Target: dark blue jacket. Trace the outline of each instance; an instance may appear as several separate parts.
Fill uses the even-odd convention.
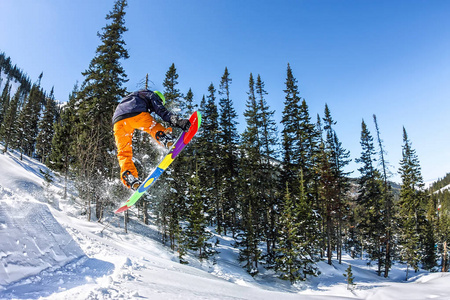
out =
[[[124,97],[116,108],[113,117],[113,124],[121,120],[135,116],[143,112],[147,112],[151,113],[154,112],[158,115],[165,121],[170,123],[170,119],[172,115],[164,106],[160,97],[156,94],[149,90],[139,90],[141,91],[134,92]]]

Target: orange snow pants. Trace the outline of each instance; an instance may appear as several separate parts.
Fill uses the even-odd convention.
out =
[[[158,131],[166,131],[167,129],[159,123],[155,121],[153,117],[147,112],[141,112],[139,115],[121,120],[114,124],[114,132],[115,140],[118,152],[117,155],[121,169],[120,174],[122,182],[127,186],[128,186],[122,177],[123,172],[130,171],[133,176],[137,178],[138,174],[137,170],[132,160],[132,139],[134,130],[137,129],[147,132],[156,140],[155,136]]]

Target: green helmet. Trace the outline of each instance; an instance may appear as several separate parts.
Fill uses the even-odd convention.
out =
[[[159,96],[163,103],[164,106],[165,104],[165,98],[163,94],[161,92],[157,91],[153,91],[153,93]]]

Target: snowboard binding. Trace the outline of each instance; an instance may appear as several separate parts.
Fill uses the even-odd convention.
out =
[[[134,191],[138,189],[141,184],[141,181],[137,178],[132,175],[130,171],[126,170],[128,171],[123,172],[122,177],[126,183],[127,183],[129,188],[130,188]]]
[[[175,139],[171,134],[171,129],[169,129],[164,132],[162,131],[158,131],[155,135],[156,140],[167,149],[171,148],[174,143],[175,143]]]

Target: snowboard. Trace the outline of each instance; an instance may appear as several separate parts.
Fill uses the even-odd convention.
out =
[[[117,213],[124,212],[136,203],[142,196],[152,185],[170,165],[178,155],[193,138],[197,132],[201,124],[201,115],[199,111],[195,111],[190,117],[189,120],[191,124],[190,128],[187,132],[183,132],[171,148],[168,154],[164,157],[156,168],[142,183],[139,187],[124,204],[118,209],[114,212]]]

